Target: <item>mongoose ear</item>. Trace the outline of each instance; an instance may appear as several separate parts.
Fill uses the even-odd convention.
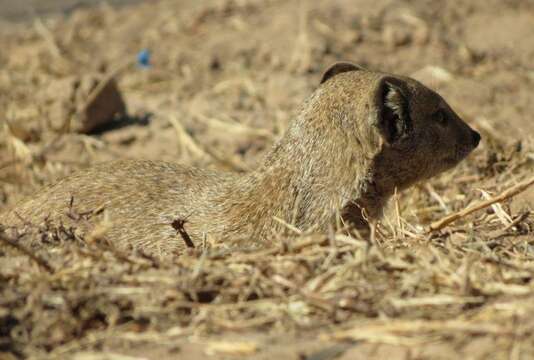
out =
[[[321,85],[323,83],[332,77],[338,74],[346,72],[363,70],[364,69],[355,64],[348,62],[337,62],[332,65],[324,72],[320,82]]]
[[[393,78],[387,77],[380,80],[378,90],[376,94],[376,98],[378,113],[378,126],[387,143],[391,144],[408,135],[412,129],[412,122],[410,117],[409,104],[408,98],[400,80]]]

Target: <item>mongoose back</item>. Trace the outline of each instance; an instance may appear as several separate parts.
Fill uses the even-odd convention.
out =
[[[181,252],[184,248],[198,246],[205,237],[221,240],[232,238],[268,240],[275,232],[283,231],[285,221],[301,230],[325,231],[338,213],[348,222],[361,226],[368,219],[378,219],[387,201],[396,189],[401,190],[418,181],[427,179],[454,166],[469,154],[479,143],[480,135],[466,124],[438,94],[411,78],[366,70],[347,62],[333,64],[324,74],[320,85],[304,103],[282,138],[274,145],[261,166],[250,173],[241,175],[194,168],[172,163],[138,160],[122,160],[100,164],[78,172],[38,192],[34,197],[19,204],[0,217],[0,223],[7,227],[30,222],[37,224],[45,220],[67,224],[72,220],[67,215],[71,201],[78,212],[104,211],[112,223],[104,236],[119,249],[139,248],[160,254]],[[84,231],[91,231],[98,220],[96,216],[80,224]]]

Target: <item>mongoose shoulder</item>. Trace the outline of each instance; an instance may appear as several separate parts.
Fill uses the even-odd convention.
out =
[[[411,78],[366,70],[350,63],[341,62],[333,65],[325,72],[319,86],[305,102],[283,136],[273,147],[260,167],[251,173],[240,175],[198,169],[171,163],[153,161],[125,160],[99,164],[74,174],[38,192],[34,197],[19,204],[0,218],[0,223],[9,226],[27,222],[38,223],[44,220],[70,222],[67,213],[72,200],[78,212],[103,210],[111,222],[105,237],[119,248],[140,247],[144,250],[162,253],[176,252],[198,244],[206,237],[222,240],[234,237],[267,240],[274,233],[283,229],[280,219],[302,230],[324,231],[337,214],[357,225],[364,224],[362,209],[369,220],[379,218],[388,199],[396,189],[401,190],[418,181],[430,178],[452,167],[468,155],[479,143],[480,135],[469,127],[438,94]],[[90,231],[97,220],[90,218],[86,223],[86,231]]]

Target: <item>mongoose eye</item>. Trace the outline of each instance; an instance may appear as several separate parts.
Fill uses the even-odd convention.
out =
[[[440,109],[433,116],[435,120],[439,125],[444,127],[447,126],[448,122],[448,117],[446,113],[442,110]]]

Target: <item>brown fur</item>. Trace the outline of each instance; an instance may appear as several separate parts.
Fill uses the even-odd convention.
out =
[[[23,219],[39,223],[45,218],[68,222],[67,213],[71,197],[78,212],[104,209],[113,225],[104,235],[118,247],[141,247],[146,250],[165,253],[197,245],[207,236],[218,239],[238,238],[266,240],[275,232],[283,231],[284,227],[275,217],[293,225],[302,230],[313,229],[323,232],[338,212],[346,219],[358,225],[364,224],[361,207],[370,219],[379,218],[385,204],[396,188],[402,190],[417,181],[427,179],[455,165],[477,146],[480,137],[454,113],[440,96],[413,79],[364,70],[350,63],[337,63],[326,71],[319,87],[307,100],[281,140],[273,147],[262,166],[255,171],[241,176],[198,169],[170,163],[135,160],[126,160],[100,164],[66,178],[40,191],[34,198],[22,203],[3,216],[1,222],[8,225],[18,224]],[[97,220],[89,219],[85,228],[88,232]]]

